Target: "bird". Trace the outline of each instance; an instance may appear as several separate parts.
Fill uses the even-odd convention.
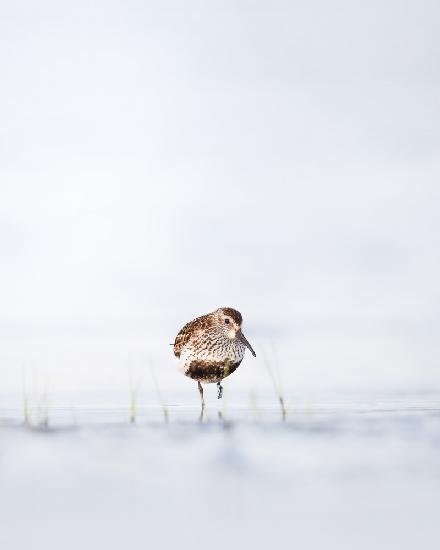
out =
[[[242,314],[232,307],[222,307],[212,312],[196,318],[185,325],[177,335],[173,346],[174,354],[179,360],[179,369],[183,374],[197,382],[202,408],[205,404],[202,384],[216,383],[218,392],[217,397],[221,398],[223,393],[222,380],[234,372],[242,362],[247,347],[255,358],[256,353],[242,332]]]

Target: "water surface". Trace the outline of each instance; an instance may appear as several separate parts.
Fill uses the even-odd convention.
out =
[[[66,395],[31,410],[32,425],[24,425],[21,399],[5,397],[0,408],[0,465],[1,511],[0,547],[9,549],[107,549],[160,547],[207,548],[289,548],[308,549],[435,548],[440,534],[438,514],[440,507],[440,394],[427,392],[416,394],[333,394],[309,397],[288,395],[286,416],[282,413],[271,395],[248,398],[238,395],[226,396],[225,403],[210,400],[201,419],[199,406],[178,396],[170,396],[165,411],[157,401],[139,398],[135,423],[130,423],[130,403],[122,396],[82,395],[68,405]]]

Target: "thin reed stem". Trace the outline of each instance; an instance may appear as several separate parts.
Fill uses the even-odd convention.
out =
[[[282,390],[282,386],[281,377],[279,371],[277,359],[274,351],[274,347],[272,347],[272,352],[275,356],[275,360],[271,363],[266,354],[264,349],[262,349],[263,362],[269,375],[273,388],[278,400],[280,407],[282,420],[285,420],[287,413],[283,394]]]
[[[22,385],[23,407],[23,416],[24,422],[25,424],[29,424],[29,398],[27,388],[27,386],[26,371],[24,366],[22,369]]]
[[[167,422],[169,421],[169,417],[168,408],[160,390],[153,363],[152,359],[150,357],[149,362],[149,366],[151,375],[158,399],[161,404],[164,417],[164,421]]]
[[[132,424],[136,423],[137,415],[137,396],[139,383],[134,383],[133,371],[131,362],[129,359],[128,364],[129,390],[130,396],[130,409],[129,420]]]

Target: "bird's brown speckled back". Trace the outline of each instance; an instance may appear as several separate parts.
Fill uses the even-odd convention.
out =
[[[182,349],[189,340],[193,336],[200,330],[206,330],[212,327],[214,323],[212,316],[212,314],[206,314],[195,319],[186,324],[179,332],[175,339],[174,348],[174,355],[179,358],[181,354]]]

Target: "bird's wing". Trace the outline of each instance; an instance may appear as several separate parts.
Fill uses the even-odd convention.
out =
[[[212,319],[210,315],[203,315],[205,316],[199,317],[188,323],[182,328],[176,337],[174,345],[174,355],[179,358],[181,354],[182,350],[187,343],[202,331],[208,329],[212,324]]]

